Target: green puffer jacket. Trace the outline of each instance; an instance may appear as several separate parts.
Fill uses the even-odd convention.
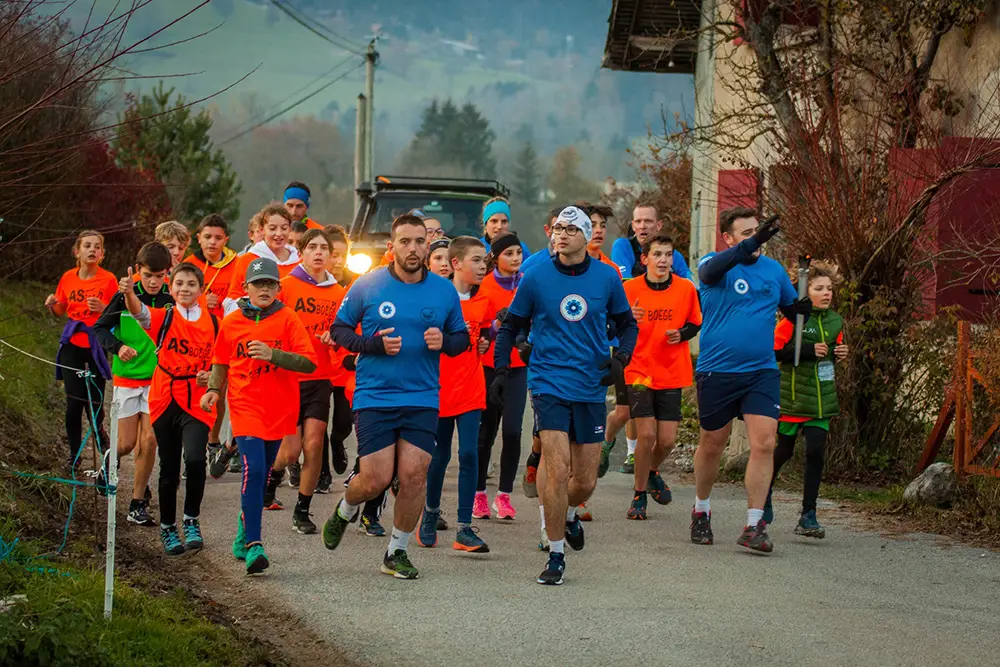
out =
[[[815,310],[803,327],[802,346],[799,366],[794,368],[794,334],[781,349],[775,351],[781,374],[780,398],[782,415],[823,419],[839,414],[839,405],[836,389],[833,350],[843,330],[843,318],[833,310]],[[816,359],[814,347],[818,343],[826,343],[829,347],[828,354],[822,359]],[[787,333],[794,328],[789,321],[781,321],[775,334]]]

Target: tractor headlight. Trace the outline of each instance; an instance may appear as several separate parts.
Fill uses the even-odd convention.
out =
[[[373,264],[373,260],[371,256],[363,253],[350,253],[345,264],[348,270],[357,275],[362,275],[369,271]]]

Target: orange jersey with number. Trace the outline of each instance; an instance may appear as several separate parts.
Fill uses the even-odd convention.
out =
[[[197,384],[195,376],[198,372],[211,370],[212,357],[216,334],[216,326],[212,320],[212,315],[202,305],[199,319],[192,321],[185,320],[175,305],[171,321],[157,356],[158,363],[153,375],[149,396],[150,419],[153,423],[164,413],[173,399],[187,413],[211,427],[216,419],[215,407],[210,413],[200,409],[200,401],[208,387]],[[164,324],[167,309],[150,309],[151,321],[149,332],[154,341],[159,340],[160,331]]]
[[[213,364],[228,365],[228,382],[227,399],[233,436],[252,436],[267,440],[277,440],[296,432],[299,410],[299,373],[280,368],[270,362],[250,358],[247,345],[252,341],[260,341],[272,348],[305,356],[315,362],[315,353],[304,326],[290,308],[283,307],[267,317],[260,319],[248,319],[240,309],[231,313],[222,322],[214,349]]]
[[[494,318],[501,309],[509,307],[513,300],[516,291],[505,289],[499,285],[491,270],[485,277],[481,283],[479,293],[485,295],[489,300],[492,313]],[[491,342],[490,346],[482,360],[483,366],[494,368],[495,343]],[[525,366],[517,350],[513,348],[510,359],[510,367],[517,368]]]
[[[646,386],[651,389],[672,389],[688,387],[693,383],[692,361],[688,342],[670,343],[666,335],[669,330],[679,329],[688,323],[701,325],[702,315],[696,289],[691,281],[672,275],[668,288],[661,290],[650,288],[644,275],[625,281],[624,287],[629,303],[645,309],[644,315],[638,320],[639,334],[631,362],[625,369],[626,384]]]
[[[332,347],[321,342],[319,338],[324,332],[329,332],[334,321],[345,292],[344,288],[335,282],[325,286],[314,285],[294,275],[289,275],[281,280],[281,291],[278,298],[297,315],[305,328],[314,350],[318,368],[312,374],[299,374],[299,381],[320,380],[332,380],[335,374],[331,357]]]
[[[440,394],[439,417],[450,417],[474,410],[483,410],[486,406],[486,391],[483,373],[482,355],[479,354],[477,347],[481,333],[489,329],[495,316],[495,311],[491,311],[490,299],[480,290],[468,299],[461,302],[462,313],[469,333],[471,344],[469,349],[454,357],[440,355]]]
[[[101,313],[93,312],[86,301],[90,298],[96,298],[107,305],[118,290],[118,281],[112,273],[97,266],[95,275],[88,279],[80,279],[78,267],[65,272],[58,283],[55,294],[56,300],[67,305],[66,315],[70,319],[83,321],[88,327],[94,327]],[[87,333],[79,332],[70,337],[70,343],[78,347],[89,348],[89,339]]]

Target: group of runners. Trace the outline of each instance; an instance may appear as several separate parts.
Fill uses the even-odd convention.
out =
[[[529,397],[535,418],[522,484],[526,496],[538,499],[545,566],[537,583],[562,584],[566,549],[583,550],[587,501],[606,472],[618,431],[629,428],[626,471],[635,477],[631,500],[622,511],[629,520],[647,519],[648,497],[665,506],[673,494],[659,471],[676,442],[684,389],[696,384],[701,432],[695,458],[696,497],[691,518],[691,541],[712,545],[710,495],[734,418],[745,420],[751,447],[746,479],[748,511],[739,545],[770,553],[771,485],[802,430],[806,441],[806,480],[798,534],[824,537],[815,513],[828,420],[837,413],[834,363],[847,357],[842,319],[830,308],[836,272],[817,263],[808,277],[808,296],[800,299],[783,267],[760,250],[779,230],[774,219],[759,224],[754,210],[738,208],[721,213],[721,232],[728,249],[700,259],[697,286],[651,203],[634,207],[631,236],[615,241],[610,259],[601,251],[611,210],[582,201],[552,210],[544,226],[549,244],[532,255],[511,228],[512,210],[504,199],[491,199],[482,208],[483,237],[447,238],[440,222],[416,209],[395,218],[382,265],[360,277],[344,270],[350,243],[342,227],[321,225],[308,217],[310,189],[295,181],[250,221],[248,244],[240,254],[229,248],[229,223],[209,214],[197,227],[197,249],[189,255],[190,233],[180,222],[163,222],[121,279],[101,268],[105,239],[98,231],[82,231],[72,249],[78,265],[66,272],[45,305],[69,318],[57,352],[67,394],[66,422],[70,467],[80,459],[83,418],[102,425],[105,380],[113,380],[119,457],[136,452],[129,522],[159,527],[163,549],[170,555],[205,546],[199,518],[206,479],[239,470],[241,501],[232,553],[254,575],[270,566],[262,540],[262,511],[282,507],[278,495],[286,470],[297,493],[291,524],[299,534],[320,533],[325,548],[336,549],[353,521],[365,535],[385,536],[379,516],[393,494],[393,523],[380,571],[404,579],[417,579],[409,543],[434,548],[443,529],[442,488],[457,432],[458,490],[453,550],[476,554],[490,551],[473,520],[517,518],[511,496],[521,458],[521,420]],[[332,474],[348,471],[345,441],[354,429],[359,449],[344,492],[320,529],[312,520],[312,495],[331,492]],[[498,491],[490,503],[486,482],[498,431],[500,435]],[[159,451],[159,522],[150,515],[149,481]],[[802,320],[802,353],[793,355],[796,316]],[[700,333],[700,352],[694,369],[689,342]],[[177,489],[186,485],[181,521],[177,521]],[[617,407],[606,410],[608,388],[613,388]],[[96,441],[108,442],[101,425]]]

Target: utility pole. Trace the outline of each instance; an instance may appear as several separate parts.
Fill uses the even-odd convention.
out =
[[[364,180],[371,182],[374,178],[373,164],[374,160],[374,135],[373,131],[374,113],[373,101],[374,97],[374,81],[375,67],[378,57],[378,53],[375,49],[376,37],[370,41],[366,54],[366,80],[365,95],[367,106],[365,117],[365,129],[364,138],[366,143],[364,172],[365,176]]]
[[[367,128],[367,102],[365,94],[359,94],[356,103],[356,125],[355,130],[356,134],[354,164],[354,186],[355,194],[354,201],[355,205],[354,210],[356,214],[360,206],[360,197],[357,192],[360,183],[367,178],[366,166],[367,146],[366,132]]]

